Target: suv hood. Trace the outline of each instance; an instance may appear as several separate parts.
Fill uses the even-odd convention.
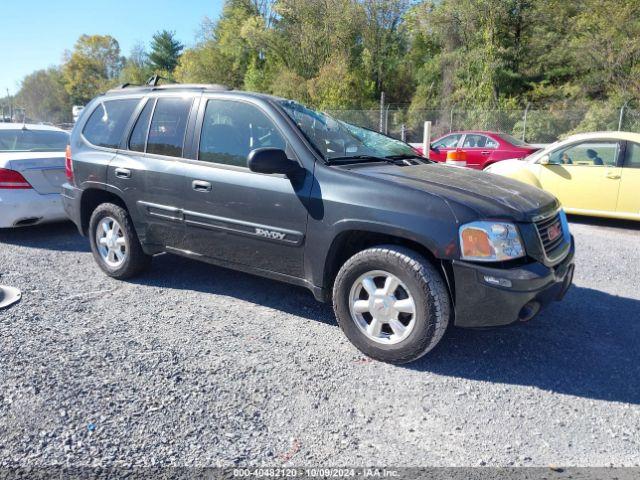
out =
[[[464,207],[473,209],[481,218],[498,218],[507,216],[517,221],[528,221],[534,216],[558,207],[558,202],[554,196],[542,190],[512,179],[479,171],[436,163],[423,165],[403,166],[377,164],[360,164],[350,166],[350,170],[355,173],[372,177],[436,195],[445,199],[450,203],[457,203]]]

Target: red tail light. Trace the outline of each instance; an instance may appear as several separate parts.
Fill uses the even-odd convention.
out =
[[[0,189],[31,189],[31,186],[22,175],[18,172],[13,170],[5,169],[0,168]]]
[[[74,177],[73,168],[73,164],[71,154],[71,149],[70,145],[67,145],[66,149],[65,158],[65,172],[66,178],[70,181],[68,182],[73,182]]]

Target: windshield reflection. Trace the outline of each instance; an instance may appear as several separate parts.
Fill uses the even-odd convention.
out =
[[[356,126],[336,119],[325,113],[314,111],[296,102],[290,101],[281,101],[280,104],[288,115],[296,124],[325,160],[334,160],[343,158],[366,157],[418,157],[417,153],[410,145],[368,129]]]

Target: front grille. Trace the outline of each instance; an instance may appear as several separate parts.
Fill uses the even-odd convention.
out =
[[[559,212],[554,215],[543,219],[536,222],[536,227],[541,240],[545,253],[548,258],[553,258],[558,250],[563,246],[565,240],[564,235],[564,231],[561,218]]]

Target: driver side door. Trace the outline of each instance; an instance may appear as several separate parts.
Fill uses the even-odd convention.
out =
[[[623,153],[624,141],[604,140],[592,140],[566,146],[551,153],[549,157],[549,163],[541,166],[541,180],[542,188],[552,193],[560,200],[564,207],[577,213],[615,212],[617,203],[621,174],[621,162]]]
[[[184,219],[186,230],[185,247],[190,255],[206,257],[226,264],[243,265],[250,269],[273,272],[297,278],[303,278],[303,258],[307,219],[307,204],[312,184],[313,175],[304,168],[289,176],[278,174],[263,174],[250,171],[247,166],[247,157],[252,150],[259,148],[276,148],[284,150],[292,160],[296,156],[271,115],[276,114],[264,110],[258,105],[245,101],[204,97],[200,108],[194,158],[185,162]]]

